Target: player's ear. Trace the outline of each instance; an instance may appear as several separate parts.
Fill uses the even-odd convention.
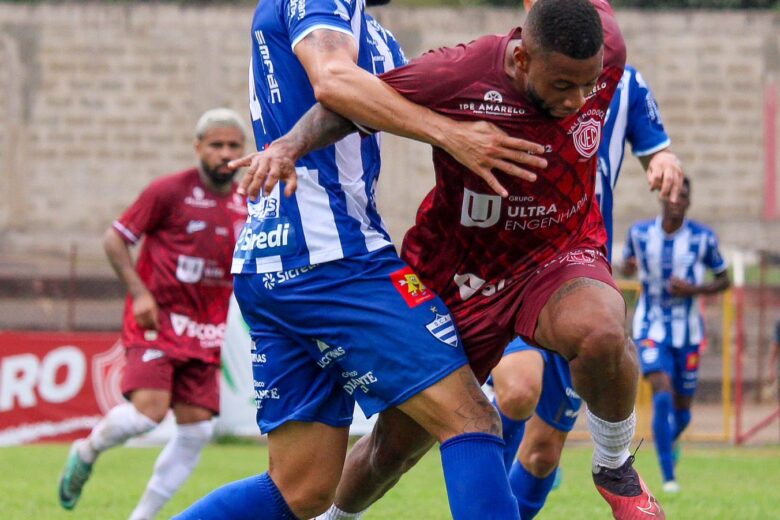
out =
[[[515,67],[521,69],[524,73],[528,73],[528,66],[530,59],[530,54],[522,41],[519,45],[517,45],[513,51],[513,56]]]

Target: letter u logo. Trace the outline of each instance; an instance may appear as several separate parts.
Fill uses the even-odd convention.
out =
[[[473,192],[464,187],[464,193],[462,207],[461,219],[460,224],[466,227],[475,227],[486,228],[494,225],[499,221],[501,210],[501,197],[497,195],[489,195]]]

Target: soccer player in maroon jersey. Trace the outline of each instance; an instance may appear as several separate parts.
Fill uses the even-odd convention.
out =
[[[664,518],[663,510],[635,472],[628,448],[635,429],[634,405],[638,376],[635,348],[625,333],[625,303],[612,278],[605,253],[606,231],[595,199],[596,159],[602,124],[625,63],[625,46],[609,4],[604,0],[542,0],[530,11],[524,30],[516,29],[505,37],[487,36],[466,45],[435,51],[381,77],[406,98],[458,120],[487,120],[514,136],[543,145],[546,167],[536,167],[533,183],[498,174],[498,195],[440,149],[433,149],[437,184],[421,205],[416,223],[404,240],[403,256],[444,299],[456,317],[474,371],[482,381],[498,360],[505,345],[518,334],[530,343],[557,351],[569,359],[576,391],[588,404],[588,423],[596,445],[593,462],[594,482],[618,519]],[[395,410],[382,413],[373,434],[361,440],[349,455],[336,499],[338,510],[328,518],[356,518],[340,511],[360,512],[377,499],[432,445],[432,440],[415,422]],[[291,134],[276,142],[254,165],[245,185],[253,196],[262,186],[267,192],[276,179],[295,180],[290,164],[313,146],[322,144],[322,113],[304,117]],[[648,172],[650,186],[668,197],[679,178]]]
[[[195,152],[199,160],[197,167],[155,179],[105,233],[104,245],[109,261],[128,291],[123,321],[122,340],[126,350],[126,361],[121,388],[129,402],[114,407],[94,428],[87,438],[78,440],[73,445],[59,484],[59,499],[65,509],[74,508],[99,454],[155,427],[172,408],[177,424],[176,432],[159,456],[144,495],[129,518],[133,520],[152,519],[192,472],[213,432],[212,417],[219,412],[219,362],[232,286],[230,264],[236,236],[247,216],[244,200],[237,192],[233,178],[237,170],[227,164],[242,155],[245,143],[245,123],[235,111],[216,108],[203,114],[196,126]],[[133,266],[129,248],[145,236],[137,262]]]

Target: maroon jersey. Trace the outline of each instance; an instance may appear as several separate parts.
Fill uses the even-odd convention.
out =
[[[600,249],[604,247],[607,236],[594,194],[597,171],[597,151],[602,127],[613,94],[622,75],[625,62],[625,45],[609,4],[603,0],[593,0],[602,18],[605,42],[604,68],[596,86],[579,112],[564,119],[553,118],[537,108],[525,94],[518,92],[504,70],[505,52],[510,41],[522,37],[519,27],[506,36],[486,36],[465,45],[433,51],[403,67],[383,75],[382,79],[407,98],[457,120],[484,120],[495,124],[510,135],[544,145],[548,165],[533,183],[500,174],[499,179],[509,192],[509,197],[502,199],[482,180],[439,148],[432,150],[437,183],[419,208],[415,225],[405,236],[402,255],[431,287],[441,295],[450,306],[458,306],[476,294],[488,297],[510,284],[520,281],[562,252],[574,247]]]
[[[161,330],[157,334],[139,328],[132,313],[132,298],[128,295],[124,313],[122,338],[126,347],[146,346],[162,350],[171,357],[182,359],[195,358],[211,363],[219,363],[232,284],[230,272],[232,253],[237,235],[246,219],[247,211],[242,197],[234,189],[228,194],[222,195],[209,190],[200,179],[198,170],[194,168],[154,180],[113,225],[126,242],[133,244],[145,235],[136,266],[138,274],[155,299],[160,309]]]

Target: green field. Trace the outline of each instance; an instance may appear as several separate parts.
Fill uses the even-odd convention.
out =
[[[61,511],[56,499],[56,482],[67,451],[65,444],[0,448],[0,474],[4,475],[0,493],[0,516],[3,520],[56,519],[126,519],[143,490],[159,448],[123,448],[109,451],[101,458],[76,510],[72,512]],[[756,448],[690,447],[684,450],[678,476],[684,492],[674,497],[659,496],[670,519],[714,519],[735,520],[780,518],[780,448]],[[366,515],[365,519],[445,519],[449,517],[437,453],[435,449]],[[163,512],[166,519],[221,483],[241,478],[264,470],[266,462],[265,447],[253,444],[211,445],[205,452],[199,467],[184,487]],[[537,519],[569,519],[610,518],[607,508],[595,491],[589,476],[590,449],[584,445],[568,447],[563,459],[564,481],[562,488],[552,493],[546,508]],[[652,448],[644,447],[638,454],[638,467],[652,488],[659,489],[660,483]]]

